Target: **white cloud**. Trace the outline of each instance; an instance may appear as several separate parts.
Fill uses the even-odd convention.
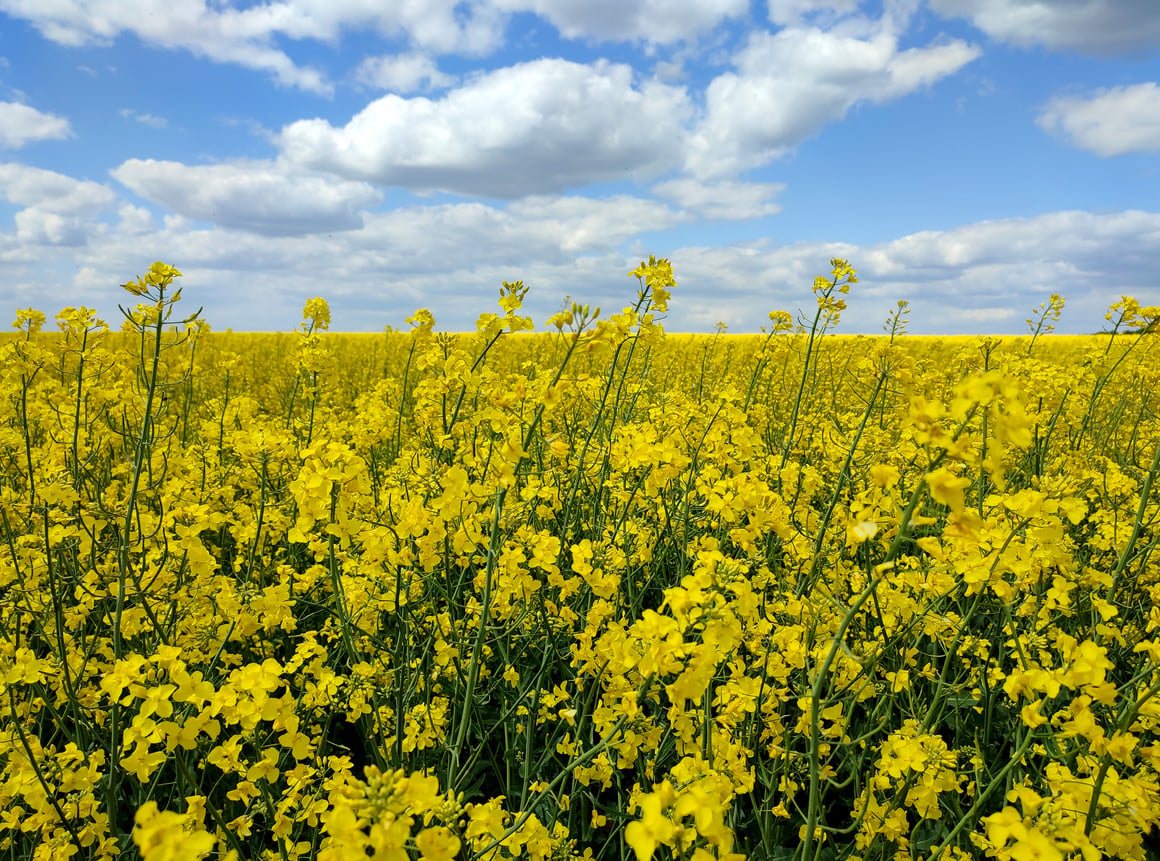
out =
[[[273,37],[280,34],[295,37],[320,36],[299,25],[303,14],[284,2],[237,10],[215,4],[207,6],[205,0],[60,0],[49,4],[36,0],[0,0],[0,9],[10,15],[28,21],[48,39],[64,45],[109,44],[121,33],[131,33],[149,45],[166,49],[182,49],[217,62],[234,64],[272,74],[280,84],[325,94],[332,90],[320,70],[301,68],[273,44]]]
[[[147,208],[126,204],[118,208],[118,213],[120,217],[119,230],[127,235],[144,235],[154,230],[155,226],[152,214]]]
[[[33,246],[41,245],[58,246],[79,246],[85,243],[87,236],[86,226],[81,219],[37,208],[28,208],[15,213],[16,237],[20,242]]]
[[[1137,211],[1102,214],[1072,210],[1038,216],[985,221],[946,231],[918,233],[862,251],[864,279],[894,298],[911,298],[917,313],[945,331],[955,331],[958,319],[970,319],[970,310],[1017,306],[1015,323],[1053,291],[1067,297],[1066,330],[1088,332],[1099,329],[1105,308],[1123,292],[1135,294],[1143,300],[1156,288],[1148,273],[1160,266],[1160,214]],[[998,322],[988,317],[974,322]]]
[[[0,164],[0,197],[21,208],[14,215],[15,241],[29,250],[50,246],[74,248],[85,245],[91,236],[102,231],[103,227],[97,216],[115,205],[116,197],[111,189],[95,182],[78,180],[56,172],[14,163]]]
[[[168,127],[168,119],[145,113],[141,113],[129,108],[123,108],[119,113],[123,118],[130,119],[155,129],[162,129]]]
[[[1066,211],[1032,217],[989,220],[946,231],[917,233],[878,247],[909,272],[915,281],[941,270],[1021,261],[1029,269],[1053,261],[1068,261],[1079,272],[1096,267],[1106,267],[1111,260],[1120,261],[1124,271],[1143,262],[1150,254],[1160,252],[1160,214],[1137,211],[1103,214],[1079,211]],[[1136,242],[1150,242],[1158,252],[1133,247]]]
[[[525,232],[542,237],[565,253],[586,253],[612,250],[624,242],[642,233],[667,229],[690,220],[688,216],[670,209],[662,204],[629,195],[619,195],[598,200],[579,197],[539,197],[525,198],[508,205],[507,212]]]
[[[842,118],[859,101],[881,102],[897,98],[955,72],[980,55],[978,49],[959,41],[899,52],[896,38],[884,31],[866,39],[838,35],[814,28],[802,29],[786,28],[774,34],[756,32],[734,60],[738,73],[724,73],[712,81],[706,91],[707,115],[691,139],[685,167],[701,179],[727,176],[765,164],[781,156],[831,122]]]
[[[948,43],[922,48],[908,49],[895,55],[889,66],[890,82],[878,92],[870,96],[871,100],[879,102],[905,95],[917,89],[930,86],[939,80],[954,73],[981,55],[981,50],[975,46],[956,40]]]
[[[83,247],[58,249],[55,257],[11,261],[10,268],[0,267],[0,284],[13,284],[28,275],[45,279],[46,268],[86,270],[85,285],[106,284],[102,297],[84,294],[79,282],[72,293],[52,289],[57,304],[85,303],[113,311],[120,296],[116,286],[156,258],[168,261],[185,271],[188,301],[204,306],[214,327],[247,329],[290,328],[297,322],[292,315],[306,297],[323,293],[337,310],[336,326],[357,330],[376,329],[388,323],[399,325],[420,304],[436,308],[443,326],[468,329],[482,310],[494,310],[500,281],[523,279],[534,288],[532,306],[539,321],[556,309],[564,292],[615,308],[632,297],[632,286],[624,275],[634,264],[614,249],[643,232],[662,230],[681,222],[685,216],[657,202],[624,196],[601,200],[577,198],[530,198],[501,208],[478,203],[440,204],[367,214],[363,228],[330,235],[272,236],[220,228],[199,228],[181,216],[166,217],[163,225],[153,227],[144,209],[123,207],[121,222]],[[320,272],[326,275],[325,286],[319,287]],[[15,248],[28,248],[13,238]],[[0,250],[7,237],[0,232]],[[143,265],[142,249],[149,249]]]
[[[0,164],[0,195],[16,206],[33,207],[44,212],[66,215],[91,215],[111,207],[115,200],[115,194],[106,186],[90,181],[81,181],[56,172],[14,163]]]
[[[280,147],[289,161],[340,175],[418,190],[436,190],[503,198],[555,192],[594,182],[660,172],[678,161],[691,106],[685,90],[652,81],[634,87],[632,68],[603,61],[588,66],[557,59],[544,59],[485,73],[436,100],[388,95],[373,102],[340,129],[321,119],[297,121],[281,130]]]
[[[18,149],[33,141],[66,139],[73,135],[68,120],[54,115],[42,112],[23,104],[12,102],[0,102],[0,148]]]
[[[981,30],[994,38],[1020,45],[1041,44],[1053,49],[1062,49],[1097,55],[1112,55],[1160,46],[1160,17],[1155,0],[930,0],[931,8],[942,15],[968,18]]]
[[[41,250],[36,246],[22,242],[17,237],[15,232],[0,234],[0,270],[6,273],[21,272],[31,277],[44,277],[41,273],[35,271],[35,265],[41,258]],[[22,282],[12,277],[7,277],[4,282],[3,292],[6,302],[6,307],[12,307],[24,303],[22,295],[25,291],[24,287],[28,282]]]
[[[693,179],[685,178],[658,183],[651,188],[654,193],[669,199],[707,219],[720,220],[739,220],[759,218],[778,213],[782,208],[772,200],[784,190],[785,184],[722,181],[714,183],[703,183]]]
[[[345,244],[342,255],[350,266],[382,267],[394,273],[414,273],[442,277],[448,272],[483,267],[532,265],[565,266],[574,264],[578,256],[607,254],[642,233],[667,229],[685,221],[687,217],[659,203],[630,196],[616,196],[599,200],[575,197],[529,197],[501,208],[476,202],[418,206],[367,215],[364,229],[334,238]]]
[[[85,266],[77,269],[73,279],[73,285],[83,290],[97,290],[109,287],[109,281],[101,277],[97,270],[90,266]]]
[[[493,310],[500,281],[521,279],[532,288],[527,309],[539,323],[557,308],[565,292],[580,301],[616,310],[631,300],[635,283],[624,275],[651,252],[672,258],[678,282],[666,327],[675,332],[709,328],[722,319],[736,332],[757,330],[771,309],[810,309],[812,278],[827,271],[830,257],[848,257],[860,273],[839,331],[876,333],[899,298],[912,302],[912,332],[1022,332],[1022,318],[1053,291],[1067,296],[1067,306],[1058,331],[1094,331],[1103,325],[1103,311],[1124,292],[1147,304],[1160,304],[1160,294],[1150,273],[1160,270],[1160,213],[1130,211],[1104,215],[1076,211],[971,224],[953,230],[915,234],[872,246],[811,242],[782,246],[766,240],[719,247],[636,247],[636,238],[683,222],[683,214],[653,201],[624,197],[607,199],[532,198],[500,207],[476,203],[441,204],[367,214],[360,229],[329,235],[273,236],[220,228],[199,228],[177,215],[154,227],[142,211],[121,211],[121,223],[83,234],[66,217],[24,216],[16,234],[0,234],[0,284],[29,283],[33,301],[92,305],[111,320],[121,296],[117,286],[157,258],[175,264],[185,272],[186,297],[194,307],[203,304],[214,327],[256,330],[293,327],[303,300],[321,293],[333,304],[336,330],[375,330],[390,322],[398,326],[417,306],[431,307],[443,328],[469,329],[480,311]],[[64,289],[60,273],[85,272],[83,282]],[[28,303],[4,288],[13,305]],[[1008,318],[995,309],[1016,309]]]
[[[370,86],[403,94],[430,89],[440,89],[453,85],[456,81],[455,77],[441,72],[430,57],[420,54],[411,53],[402,55],[370,57],[361,62],[355,73],[357,80]]]
[[[1160,87],[1155,83],[1149,82],[1136,85],[1103,90],[1088,99],[1061,97],[1053,98],[1036,119],[1037,123],[1046,130],[1062,132],[1076,146],[1106,157],[1132,152],[1160,151]]]
[[[140,196],[162,205],[189,219],[211,221],[224,227],[281,236],[356,229],[362,225],[362,209],[381,203],[382,193],[367,184],[299,174],[269,162],[192,166],[175,162],[132,159],[110,172],[114,177]]]
[[[770,309],[809,309],[811,302],[809,287],[816,275],[826,273],[830,257],[849,258],[861,280],[851,291],[839,331],[877,333],[898,298],[911,302],[914,333],[1022,333],[1022,319],[1052,292],[1064,294],[1068,304],[1058,331],[1091,332],[1102,327],[1104,310],[1123,293],[1135,295],[1145,304],[1160,303],[1160,292],[1150,274],[1160,269],[1160,213],[1129,211],[1118,213],[1058,212],[1030,218],[1015,218],[969,224],[952,230],[923,232],[867,247],[844,243],[803,242],[780,247],[768,241],[734,243],[728,246],[675,248],[670,255],[680,287],[674,293],[671,331],[683,331],[696,321],[703,331],[718,319],[729,323],[732,331],[753,331],[764,322]],[[1010,317],[995,309],[1017,309]]]
[[[439,54],[453,53],[479,55],[488,53],[501,45],[506,18],[489,2],[450,0],[406,0],[390,3],[375,3],[364,0],[293,0],[293,2],[274,2],[222,14],[235,26],[246,32],[261,34],[277,33],[293,39],[313,39],[334,44],[345,31],[372,30],[389,38],[402,38],[421,51]]]
[[[426,0],[422,2],[368,3],[363,0],[300,0],[264,3],[237,10],[215,0],[59,0],[0,0],[0,11],[29,22],[48,38],[63,45],[108,44],[121,33],[131,33],[150,46],[184,50],[216,62],[233,64],[271,74],[280,84],[326,95],[333,90],[322,70],[297,65],[276,43],[279,38],[337,43],[345,30],[370,29],[390,38],[402,37],[421,50],[437,53],[485,54],[501,45],[506,18],[488,2],[461,3],[456,0]]]
[[[691,40],[708,31],[727,19],[746,16],[749,5],[748,0],[495,0],[495,5],[507,12],[530,11],[549,21],[565,38],[616,41],[643,41],[656,44]]]
[[[984,307],[961,309],[957,312],[963,319],[975,322],[983,323],[1000,322],[1010,319],[1021,312],[1017,309],[1006,307]]]
[[[519,278],[513,267],[539,263],[550,266],[574,265],[578,255],[605,255],[643,232],[662,231],[688,220],[688,216],[661,203],[630,196],[615,196],[605,199],[532,197],[498,207],[476,202],[420,205],[363,215],[360,228],[329,234],[325,227],[296,236],[222,228],[196,228],[190,218],[202,220],[201,214],[187,209],[179,216],[167,216],[161,229],[153,227],[148,211],[139,207],[122,207],[120,225],[91,252],[99,257],[122,255],[128,260],[145,244],[188,265],[230,270],[268,268],[278,271],[327,272],[347,271],[358,274],[367,285],[401,274],[439,279],[455,271],[502,266],[511,278]],[[223,177],[205,178],[194,174],[180,177],[192,184],[199,178],[208,183],[222,183]],[[142,240],[142,230],[152,229],[152,239]]]

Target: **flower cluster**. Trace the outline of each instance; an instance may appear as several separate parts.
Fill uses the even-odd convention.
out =
[[[405,333],[334,335],[324,299],[307,300],[300,329],[286,335],[238,335],[177,314],[179,271],[160,262],[124,287],[139,300],[117,332],[86,307],[61,310],[50,333],[41,312],[21,310],[0,351],[0,852],[14,858],[443,861],[669,859],[1113,858],[1142,861],[1156,852],[1160,813],[1160,573],[1154,561],[1160,518],[1160,365],[1147,344],[1157,314],[1126,296],[1109,310],[1112,332],[1078,339],[1049,334],[1064,305],[1055,295],[1034,313],[1026,339],[909,339],[901,302],[879,338],[832,338],[857,273],[842,259],[814,283],[812,313],[772,312],[762,336],[676,336],[662,326],[678,286],[670,262],[651,257],[634,270],[636,299],[611,316],[570,300],[535,336],[522,281],[502,284],[498,311],[481,313],[473,333],[441,333],[431,312],[418,310]]]

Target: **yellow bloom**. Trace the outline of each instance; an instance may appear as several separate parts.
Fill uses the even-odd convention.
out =
[[[628,823],[625,832],[625,839],[636,855],[638,861],[650,861],[659,845],[668,845],[676,830],[676,826],[663,812],[667,800],[671,804],[672,788],[667,781],[651,793],[641,798],[638,805],[641,812],[641,819]]]
[[[858,520],[847,525],[847,543],[852,546],[856,546],[872,539],[878,533],[878,526],[876,522],[867,520]]]
[[[461,844],[460,840],[447,828],[442,825],[422,830],[415,838],[415,844],[420,852],[420,861],[452,861],[459,851]]]
[[[965,505],[964,490],[972,484],[969,478],[957,476],[946,467],[941,467],[925,475],[925,480],[930,490],[931,496],[938,503],[949,506],[954,511],[961,511]]]
[[[303,308],[303,324],[312,331],[319,332],[329,329],[331,318],[331,313],[328,303],[322,297],[315,297],[307,300]]]
[[[198,826],[188,814],[159,810],[156,801],[148,801],[137,811],[132,835],[144,861],[200,861],[215,847],[216,839]]]

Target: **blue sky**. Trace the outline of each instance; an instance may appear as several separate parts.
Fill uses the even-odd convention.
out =
[[[494,310],[501,281],[522,279],[531,289],[526,307],[539,324],[568,296],[612,311],[632,302],[635,283],[624,274],[649,254],[671,258],[677,278],[668,331],[757,331],[771,310],[809,308],[811,280],[839,255],[860,271],[839,331],[876,333],[898,299],[910,301],[912,333],[1022,333],[1029,312],[1055,291],[1067,297],[1059,332],[1095,332],[1108,305],[1124,293],[1160,305],[1160,2],[1145,0],[426,0],[386,3],[344,0],[255,3],[197,0],[0,0],[0,311],[86,305],[116,325],[122,284],[159,259],[181,268],[189,311],[201,304],[214,329],[285,332],[299,323],[304,299],[320,294],[330,302],[336,331],[378,331],[427,306],[446,330],[470,329],[479,313]]]

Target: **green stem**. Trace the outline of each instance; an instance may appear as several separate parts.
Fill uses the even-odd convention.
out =
[[[1147,507],[1153,483],[1160,467],[1160,445],[1157,445],[1149,471],[1146,476],[1140,494],[1139,501],[1133,524],[1132,531],[1126,544],[1119,557],[1106,598],[1109,603],[1113,601],[1120,579],[1131,559],[1134,548],[1144,527],[1144,514]]]
[[[121,533],[118,552],[118,571],[117,592],[112,634],[114,664],[124,657],[124,646],[121,631],[121,624],[126,598],[126,585],[131,573],[130,550],[134,515],[136,511],[137,497],[145,458],[150,450],[153,430],[152,413],[157,384],[164,323],[164,286],[158,291],[151,369],[146,378],[146,397],[141,430],[136,443],[132,476]],[[115,830],[118,826],[117,805],[121,774],[119,759],[121,744],[120,703],[114,699],[110,709],[110,756],[107,800],[110,824]]]
[[[877,379],[875,387],[870,397],[855,436],[849,447],[844,464],[838,476],[838,480],[827,509],[819,526],[815,538],[811,566],[805,578],[800,582],[795,590],[796,597],[800,597],[813,587],[818,571],[823,560],[822,547],[828,526],[849,476],[853,459],[875,405],[878,396],[886,380],[886,374],[880,374]]]
[[[956,824],[939,845],[930,854],[929,861],[936,861],[961,831],[969,824],[974,824],[985,803],[1006,778],[1009,773],[1020,761],[1030,747],[1035,737],[1035,731],[1030,729],[1010,759],[979,795],[972,806]]]
[[[845,632],[862,606],[872,597],[881,579],[874,577],[846,613],[832,639],[831,646],[816,675],[811,688],[810,719],[810,752],[809,759],[810,785],[804,841],[801,845],[801,861],[811,861],[813,853],[814,833],[820,813],[821,785],[819,754],[820,740],[820,711],[822,690],[830,667],[842,645]]]

